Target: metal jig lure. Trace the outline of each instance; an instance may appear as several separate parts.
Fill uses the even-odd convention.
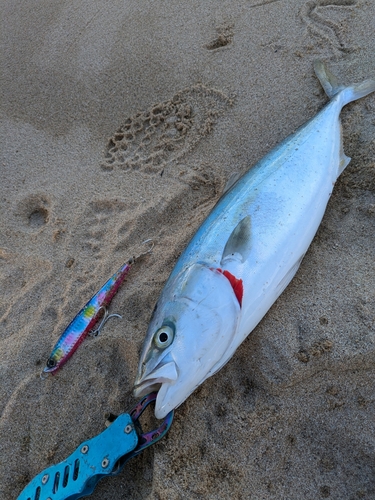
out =
[[[154,245],[152,240],[148,239],[142,244],[151,243],[150,248],[136,257],[133,257],[126,262],[103,286],[89,301],[80,311],[67,327],[62,334],[54,347],[40,376],[43,380],[50,374],[54,375],[59,368],[68,360],[87,336],[97,336],[104,325],[111,317],[122,317],[117,314],[108,315],[107,308],[123,282],[131,267],[138,258],[151,252]],[[95,327],[100,320],[99,326]]]

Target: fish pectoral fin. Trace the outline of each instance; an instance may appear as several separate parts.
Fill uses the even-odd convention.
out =
[[[223,266],[225,260],[231,257],[241,260],[241,262],[244,262],[249,254],[251,249],[251,220],[250,216],[247,216],[241,220],[232,232],[226,244],[222,255],[221,264]]]

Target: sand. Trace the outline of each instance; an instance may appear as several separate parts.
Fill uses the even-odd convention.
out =
[[[0,499],[14,499],[37,472],[67,457],[81,442],[103,431],[105,412],[122,413],[135,403],[131,392],[141,348],[152,308],[179,254],[219,198],[231,172],[244,172],[328,102],[312,70],[313,59],[322,58],[344,84],[375,76],[375,2],[362,0],[198,1],[57,2],[12,0],[2,2],[1,161],[0,274]],[[230,362],[189,397],[176,412],[174,424],[165,439],[128,464],[118,477],[101,481],[91,498],[98,499],[375,499],[375,94],[347,106],[342,112],[345,152],[353,159],[334,188],[323,222],[293,282],[235,354]],[[43,381],[38,377],[58,336],[87,300],[148,237],[155,240],[154,252],[137,263],[110,308],[124,318],[109,320],[99,337],[87,339],[57,376]]]

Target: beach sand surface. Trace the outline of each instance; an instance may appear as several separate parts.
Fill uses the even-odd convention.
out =
[[[132,391],[139,355],[153,306],[181,251],[218,200],[232,172],[245,172],[284,138],[317,113],[328,101],[313,71],[313,60],[322,58],[344,84],[375,77],[375,2],[358,0],[136,1],[6,1],[2,2],[2,44],[0,198],[0,499],[15,499],[29,481],[43,469],[66,458],[83,441],[103,431],[106,412],[123,413],[135,404]],[[163,440],[126,465],[120,476],[101,481],[92,495],[92,500],[267,499],[375,499],[375,98],[374,94],[346,106],[342,113],[345,153],[353,159],[337,182],[321,226],[294,280],[221,372],[209,379],[177,410],[171,431]],[[57,375],[42,381],[39,376],[58,337],[80,309],[102,285],[149,237],[155,240],[153,253],[137,261],[109,309],[124,318],[109,320],[99,337],[87,339]],[[145,416],[144,427],[157,425],[151,414]]]

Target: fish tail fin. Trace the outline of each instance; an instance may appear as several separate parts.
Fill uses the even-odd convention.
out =
[[[372,79],[368,79],[360,83],[353,84],[348,86],[340,85],[336,77],[329,70],[323,62],[318,60],[314,62],[314,67],[315,73],[326,93],[331,99],[338,94],[340,94],[342,105],[343,107],[350,102],[363,97],[375,91],[375,80]]]

